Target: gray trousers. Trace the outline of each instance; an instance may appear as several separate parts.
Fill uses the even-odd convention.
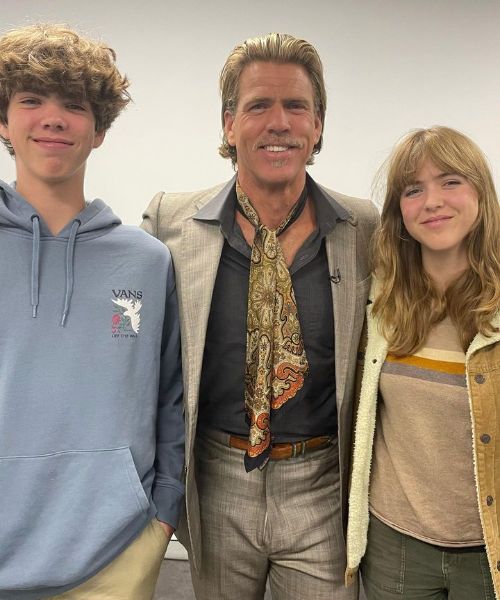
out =
[[[344,588],[345,550],[341,527],[338,452],[336,440],[331,446],[293,459],[275,461],[271,460],[263,471],[256,470],[246,474],[243,463],[243,451],[228,446],[226,434],[218,433],[208,437],[199,435],[195,451],[196,475],[200,501],[201,521],[202,563],[200,572],[192,572],[193,583],[197,600],[223,600],[228,599],[263,600],[268,577],[273,600],[354,600],[357,596],[357,585]]]

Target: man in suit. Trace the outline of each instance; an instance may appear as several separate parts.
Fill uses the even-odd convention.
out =
[[[321,150],[326,101],[321,61],[313,45],[285,34],[273,34],[244,41],[229,55],[220,77],[224,137],[219,153],[232,161],[237,174],[227,184],[193,194],[157,194],[145,213],[143,227],[170,247],[175,267],[180,305],[185,390],[187,501],[186,518],[178,533],[189,552],[196,599],[263,599],[267,577],[275,600],[355,598],[357,588],[344,589],[346,492],[351,442],[353,388],[356,353],[362,326],[369,281],[368,246],[378,215],[373,204],[321,188],[305,171],[314,154]]]

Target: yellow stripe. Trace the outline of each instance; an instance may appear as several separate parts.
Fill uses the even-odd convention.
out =
[[[409,356],[401,357],[395,356],[389,353],[386,359],[389,362],[403,364],[410,366],[437,371],[450,374],[462,375],[465,374],[465,364],[452,362],[433,360],[417,356]]]

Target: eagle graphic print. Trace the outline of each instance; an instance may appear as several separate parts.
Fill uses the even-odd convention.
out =
[[[113,310],[111,320],[111,333],[113,337],[118,338],[128,337],[132,338],[136,338],[140,330],[142,302],[142,292],[134,290],[118,290],[112,289],[113,295],[111,299],[113,306]]]

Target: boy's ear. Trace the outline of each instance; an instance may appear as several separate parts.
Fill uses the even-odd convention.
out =
[[[8,128],[7,124],[0,121],[0,136],[5,139],[9,140]]]
[[[97,132],[95,133],[93,147],[95,149],[99,147],[100,147],[104,140],[106,133],[105,129],[104,131]]]

